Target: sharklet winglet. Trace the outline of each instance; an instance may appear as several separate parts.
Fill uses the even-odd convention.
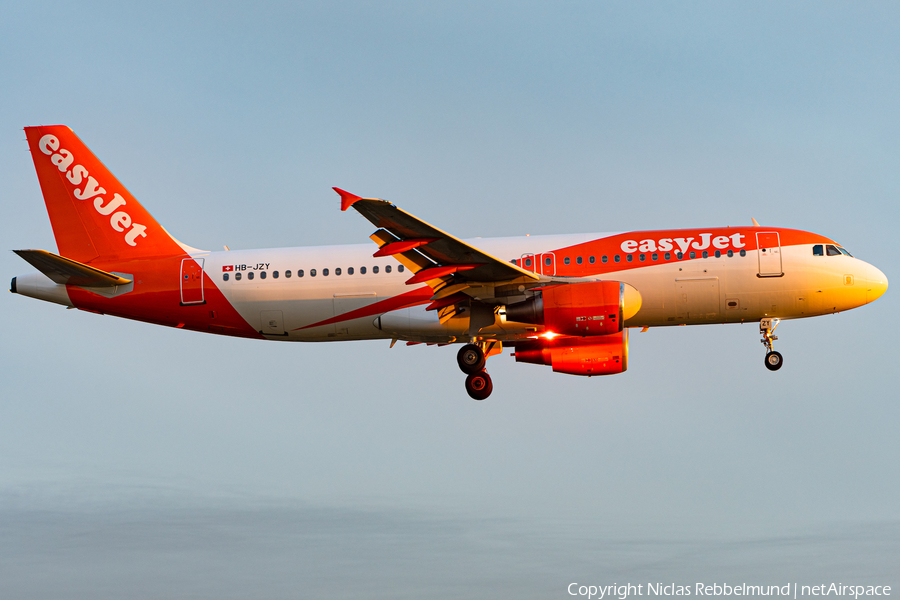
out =
[[[356,202],[363,198],[336,187],[332,187],[333,190],[340,195],[341,199],[341,210],[345,211],[349,208]]]

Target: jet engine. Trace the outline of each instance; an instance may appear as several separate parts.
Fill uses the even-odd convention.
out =
[[[635,315],[641,307],[641,296],[632,286],[620,281],[594,281],[542,287],[537,294],[528,300],[506,306],[506,320],[511,321],[543,325],[547,331],[568,336],[597,336],[613,334],[623,330],[625,320]]]
[[[554,372],[586,376],[608,375],[622,373],[627,369],[628,355],[628,330],[624,329],[616,333],[586,337],[556,337],[552,339],[538,339],[516,344],[514,354],[516,361],[551,366]]]

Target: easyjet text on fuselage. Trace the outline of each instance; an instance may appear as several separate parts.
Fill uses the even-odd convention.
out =
[[[621,250],[626,253],[641,252],[665,252],[675,250],[685,253],[692,249],[701,251],[711,248],[719,250],[740,249],[745,247],[743,240],[746,236],[740,233],[736,233],[729,236],[710,233],[701,233],[696,237],[688,237],[648,239],[637,240],[631,239],[623,241],[620,245]]]

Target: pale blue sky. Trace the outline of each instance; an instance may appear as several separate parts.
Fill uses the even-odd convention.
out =
[[[503,590],[531,564],[528,589],[537,597],[562,597],[569,577],[697,577],[709,573],[862,576],[849,554],[870,556],[876,572],[885,547],[896,547],[900,505],[896,340],[900,330],[893,290],[875,304],[848,313],[781,324],[777,348],[786,356],[783,370],[769,373],[755,325],[657,329],[632,336],[629,371],[616,377],[577,379],[503,356],[490,361],[496,392],[486,403],[467,399],[451,348],[388,348],[386,343],[293,345],[226,339],[94,315],[0,293],[6,324],[0,344],[4,378],[0,415],[0,515],[10,525],[0,543],[8,548],[43,522],[22,558],[33,569],[105,556],[107,540],[71,532],[112,530],[124,548],[140,547],[160,519],[185,519],[187,532],[225,525],[225,511],[271,515],[263,526],[249,517],[222,543],[199,533],[185,559],[229,579],[254,580],[237,566],[258,555],[240,536],[269,539],[284,517],[284,574],[295,560],[361,589],[356,560],[379,573],[379,594],[414,597],[402,574],[465,571],[469,554],[483,557],[479,581],[460,578],[434,597],[513,597]],[[56,248],[21,127],[67,123],[172,234],[195,247],[218,249],[366,242],[372,226],[351,212],[342,213],[331,185],[386,199],[462,237],[745,224],[754,216],[760,223],[811,230],[836,239],[895,280],[900,186],[900,12],[894,3],[404,3],[4,3],[0,12],[0,155],[4,178],[0,232],[4,248]],[[658,540],[620,563],[608,560],[606,540]],[[411,555],[379,551],[379,530],[403,547],[406,530],[424,540]],[[146,528],[122,529],[120,520],[81,516],[129,508]],[[169,565],[164,534],[133,562]],[[122,597],[141,580],[124,575],[92,597]],[[270,597],[288,596],[302,581],[271,575]],[[0,259],[7,280],[31,268],[8,251]],[[28,590],[28,568],[2,574],[10,590]],[[357,530],[327,525],[362,514],[366,522]],[[783,539],[814,540],[796,552],[784,554]],[[82,550],[56,555],[50,549],[78,538]],[[753,560],[733,549],[759,538]],[[827,572],[814,552],[830,539]],[[191,595],[175,582],[159,595]],[[39,509],[64,515],[47,522]],[[304,518],[318,523],[310,539]]]

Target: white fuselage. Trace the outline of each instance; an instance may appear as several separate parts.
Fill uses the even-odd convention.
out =
[[[275,340],[306,341],[394,338],[421,341],[455,341],[469,329],[466,323],[439,325],[435,311],[426,311],[424,305],[381,311],[343,320],[340,316],[401,295],[417,287],[404,284],[410,276],[393,258],[372,258],[372,244],[202,253],[194,257],[205,261],[205,271],[248,324]],[[875,267],[850,256],[813,256],[812,244],[782,247],[783,276],[761,278],[758,250],[727,256],[665,262],[598,273],[597,279],[624,281],[639,291],[642,299],[641,309],[625,324],[630,327],[757,321],[764,317],[797,318],[827,314],[863,305],[882,294],[871,290],[868,282],[884,276]],[[468,240],[498,258],[509,260],[603,238],[614,234],[581,234]],[[482,329],[482,335],[507,340],[535,334],[534,326],[506,323],[501,310],[493,327]],[[376,318],[385,313],[393,313],[379,324]]]

